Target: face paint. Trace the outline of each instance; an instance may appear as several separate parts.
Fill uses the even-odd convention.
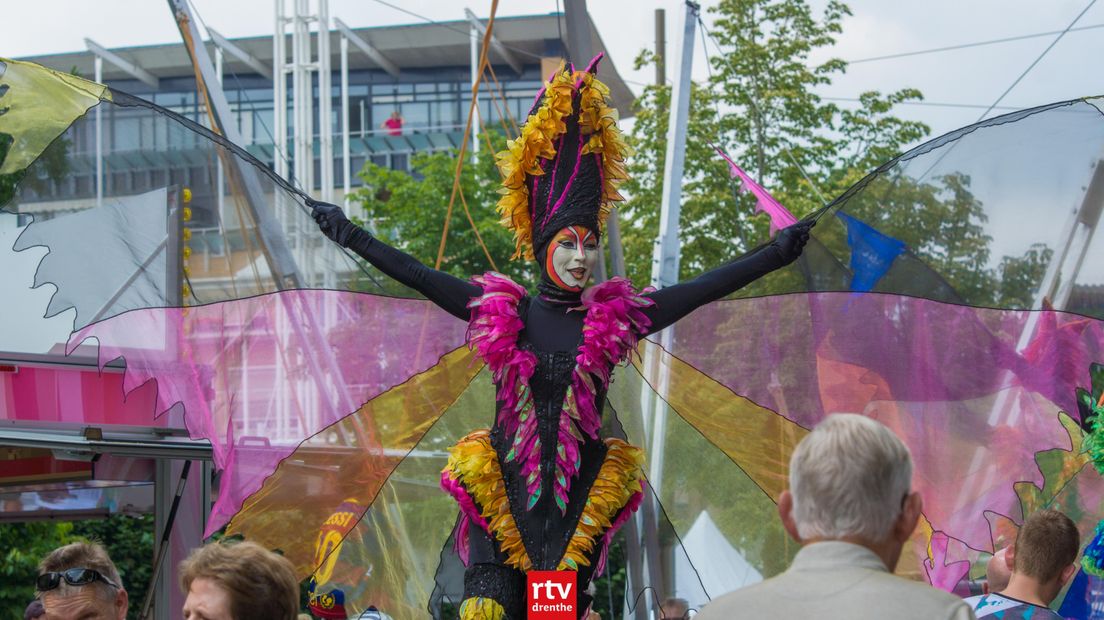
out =
[[[560,230],[551,241],[546,252],[545,271],[556,286],[569,291],[581,291],[586,284],[597,262],[600,249],[596,235],[585,226],[572,226]]]

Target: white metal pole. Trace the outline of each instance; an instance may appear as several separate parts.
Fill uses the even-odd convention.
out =
[[[695,27],[699,9],[696,4],[687,1],[684,16],[683,36],[677,77],[672,88],[666,155],[664,165],[664,188],[662,196],[659,237],[655,241],[651,284],[658,289],[678,282],[680,247],[679,232],[682,180],[684,168],[686,136],[691,88],[691,73],[693,57]]]
[[[679,278],[679,221],[681,206],[681,190],[690,99],[695,27],[699,9],[697,3],[685,2],[684,25],[677,75],[672,89],[664,172],[664,180],[659,234],[655,242],[651,285],[660,288],[677,283]],[[661,352],[650,347],[642,365],[654,384],[654,394],[646,382],[642,387],[641,404],[643,413],[651,412],[652,429],[648,432],[648,419],[643,420],[650,457],[648,479],[655,496],[646,500],[658,503],[662,490],[667,411],[665,400],[669,379],[667,369],[660,366]],[[665,351],[672,351],[672,328],[667,328],[660,333],[660,344]],[[657,582],[658,575],[650,575],[655,563],[649,563],[648,586]],[[659,514],[657,504],[654,513]]]
[[[326,202],[335,203],[335,197],[333,131],[332,62],[330,39],[330,19],[328,9],[328,0],[319,0],[318,11],[318,28],[317,41],[318,49],[317,70],[319,78],[319,115],[321,195]],[[316,236],[314,242],[323,244],[320,265],[323,286],[329,289],[336,289],[336,268],[338,253],[338,247]]]
[[[479,34],[477,30],[474,26],[469,26],[470,50],[471,83],[473,87],[478,83],[479,73],[479,42],[478,38]],[[478,136],[480,121],[479,95],[478,91],[474,91],[473,96],[476,101],[474,108],[474,116],[472,120],[472,126],[470,146],[473,156],[479,152],[479,143]]]
[[[102,105],[97,104],[95,111],[95,157],[96,177],[95,181],[96,191],[96,207],[102,207],[103,197],[103,151],[102,128]],[[103,84],[102,67],[102,59],[97,55],[94,60],[94,79],[96,83]]]
[[[313,192],[313,185],[309,174],[313,166],[311,117],[305,114],[307,103],[304,96],[310,97],[312,88],[310,73],[306,66],[310,63],[309,31],[307,21],[309,10],[309,0],[292,0],[293,7],[292,30],[292,107],[294,156],[294,176],[301,189],[309,194]],[[314,271],[310,263],[308,254],[305,250],[305,232],[299,224],[298,219],[289,217],[289,224],[298,262],[302,269],[305,282],[313,284]]]
[[[694,47],[694,35],[699,6],[687,1],[684,16],[684,26],[677,78],[672,91],[666,154],[664,168],[664,189],[661,206],[660,233],[656,240],[651,284],[658,289],[677,283],[679,278],[679,220],[681,208],[681,191],[691,87],[691,75]],[[658,496],[662,485],[663,452],[665,441],[666,407],[661,400],[656,400],[651,437],[651,462],[649,479]],[[666,328],[661,335],[661,344],[665,350],[670,351],[672,342],[672,331]],[[666,389],[668,379],[665,372],[660,371],[662,376],[657,381],[656,390]]]
[[[225,215],[224,208],[224,172],[222,158],[216,158],[216,194],[217,210],[219,221],[219,227],[224,230]],[[215,59],[216,75],[220,86],[224,84],[223,77],[223,62],[224,58],[222,49],[216,46]]]
[[[351,189],[350,126],[349,118],[350,114],[349,103],[348,64],[348,40],[343,35],[340,40],[340,59],[341,67],[340,86],[341,90],[342,140],[343,190],[343,203],[348,211],[350,205],[349,196]]]
[[[302,0],[301,29],[301,36],[300,40],[302,47],[300,59],[303,64],[301,71],[303,83],[300,114],[303,120],[303,140],[302,147],[304,151],[304,180],[307,193],[313,194],[316,182],[314,160],[314,147],[317,128],[314,122],[314,109],[315,105],[314,90],[314,74],[317,69],[316,59],[311,39],[311,23],[315,17],[310,8],[310,0]],[[300,87],[297,82],[296,88]]]
[[[328,0],[319,0],[318,11],[318,28],[317,41],[318,47],[317,68],[319,87],[319,116],[321,195],[322,199],[330,203],[334,203],[334,185],[333,170],[334,166],[332,108],[332,85],[330,35],[330,23],[328,9]]]
[[[1078,246],[1077,254],[1068,277],[1062,284],[1057,293],[1054,300],[1054,308],[1065,310],[1074,287],[1077,283],[1077,279],[1092,241],[1096,228],[1095,223],[1091,226],[1084,223],[1079,223],[1077,240]]]
[[[284,13],[284,0],[275,0],[276,14],[276,24],[273,41],[274,58],[273,62],[274,94],[274,156],[275,170],[280,177],[287,178],[288,174],[287,119],[286,33],[286,19]]]
[[[288,160],[289,154],[287,138],[288,132],[287,107],[287,65],[285,0],[274,0],[276,17],[273,41],[273,65],[272,70],[273,82],[274,122],[273,150],[274,166],[277,175],[284,179],[288,178],[289,169]],[[281,192],[276,192],[274,197],[276,218],[285,237],[290,238],[288,210],[289,206]]]

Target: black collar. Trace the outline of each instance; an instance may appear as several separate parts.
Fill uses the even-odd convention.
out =
[[[581,292],[565,290],[553,284],[542,279],[537,288],[540,294],[540,299],[555,305],[569,305],[572,307],[579,305],[581,298]]]

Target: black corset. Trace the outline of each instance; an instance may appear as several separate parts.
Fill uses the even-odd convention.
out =
[[[588,492],[596,477],[606,452],[605,442],[584,437],[579,446],[581,459],[579,475],[570,481],[567,512],[562,516],[554,498],[555,459],[563,402],[574,371],[576,351],[547,352],[533,349],[528,343],[520,343],[521,348],[534,352],[538,361],[530,385],[541,444],[541,497],[531,510],[526,509],[528,497],[517,460],[506,464],[505,459],[513,440],[497,423],[491,431],[491,442],[499,456],[511,509],[530,558],[537,570],[554,570],[562,556],[584,506]],[[603,402],[605,393],[600,393],[599,403]]]
[[[543,400],[561,405],[567,388],[571,383],[577,352],[573,351],[563,351],[549,352],[536,350],[528,343],[521,343],[520,349],[532,352],[537,358],[538,363],[533,375],[530,379],[530,386],[535,400]]]

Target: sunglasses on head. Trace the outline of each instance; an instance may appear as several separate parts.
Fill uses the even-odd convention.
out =
[[[59,572],[49,572],[39,575],[36,580],[36,587],[39,592],[43,592],[55,589],[59,586],[62,580],[71,586],[83,586],[97,581],[101,581],[115,588],[120,588],[96,570],[85,568],[74,568]]]

